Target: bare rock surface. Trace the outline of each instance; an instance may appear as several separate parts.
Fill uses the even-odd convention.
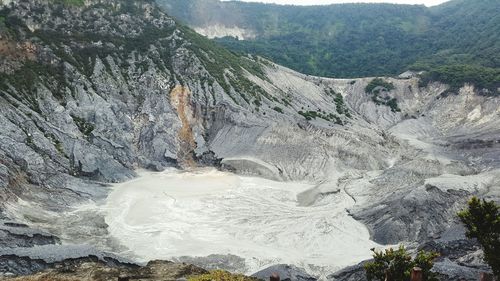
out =
[[[304,270],[290,265],[280,265],[276,265],[262,270],[252,275],[253,276],[258,278],[261,280],[269,280],[272,274],[278,274],[281,280],[286,281],[294,280],[301,281],[314,281],[318,279],[304,272]]]
[[[23,280],[36,281],[48,280],[55,281],[104,281],[127,280],[148,280],[155,281],[180,280],[207,273],[204,269],[191,265],[161,261],[151,261],[146,266],[142,267],[130,265],[120,264],[112,266],[103,262],[96,260],[88,259],[90,260],[79,260],[72,262],[67,262],[55,265],[54,267],[33,275],[14,278],[4,277],[0,277],[0,280],[8,280],[19,281]]]
[[[419,88],[417,76],[406,79],[383,78],[394,85],[394,89],[383,93],[388,98],[396,98],[400,112],[376,103],[364,88],[373,78],[335,79],[306,76],[257,57],[238,57],[214,45],[177,23],[148,1],[131,1],[127,4],[114,0],[88,0],[81,6],[57,5],[45,0],[17,0],[4,5],[7,27],[0,30],[2,40],[15,47],[1,50],[0,77],[0,219],[28,226],[0,225],[0,240],[5,257],[23,257],[30,246],[34,252],[50,243],[53,250],[64,254],[66,244],[92,244],[101,250],[124,251],[123,247],[110,239],[102,215],[81,207],[87,204],[100,204],[108,196],[109,184],[134,179],[137,169],[161,170],[173,166],[186,169],[204,165],[215,166],[241,174],[259,176],[280,181],[302,181],[316,186],[301,196],[302,205],[313,207],[326,197],[338,194],[349,196],[353,203],[347,212],[366,225],[375,241],[387,244],[407,243],[421,245],[444,235],[450,239],[437,247],[447,255],[455,240],[462,241],[455,214],[471,195],[476,195],[498,201],[500,197],[500,105],[500,98],[478,95],[479,90],[466,84],[456,93],[444,95],[449,86],[437,82]],[[478,268],[469,255],[478,249],[471,249],[436,265],[436,270],[451,276],[474,276]],[[68,258],[50,251],[41,251],[34,258],[45,261],[51,257]],[[358,272],[343,275],[352,279]]]

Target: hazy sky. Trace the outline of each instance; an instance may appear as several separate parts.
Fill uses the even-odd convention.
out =
[[[438,5],[439,4],[448,1],[446,0],[242,0],[240,1],[253,2],[259,2],[272,3],[283,4],[306,5],[319,5],[323,4],[344,3],[352,3],[356,2],[371,3],[388,3],[411,4],[424,4],[428,6]]]

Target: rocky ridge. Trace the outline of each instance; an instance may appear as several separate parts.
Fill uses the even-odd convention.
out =
[[[145,266],[141,267],[133,265],[121,264],[117,264],[112,266],[108,263],[101,262],[95,258],[89,257],[87,261],[83,260],[67,261],[53,265],[53,268],[47,269],[39,273],[28,276],[5,278],[0,277],[0,280],[8,280],[19,281],[24,280],[35,281],[39,280],[64,281],[82,281],[86,280],[91,281],[139,280],[177,280],[195,277],[209,272],[201,268],[191,265],[160,261],[151,261]]]
[[[75,206],[105,200],[109,184],[133,178],[137,168],[160,170],[170,166],[185,168],[207,165],[282,181],[300,180],[316,183],[318,187],[301,195],[300,204],[311,205],[336,192],[347,193],[353,200],[353,207],[347,211],[370,229],[374,241],[384,244],[407,243],[415,247],[426,245],[446,253],[435,267],[448,277],[460,271],[447,272],[453,267],[469,272],[484,265],[468,262],[477,251],[477,245],[468,246],[466,251],[453,245],[465,240],[455,215],[469,196],[476,195],[495,200],[499,198],[499,98],[477,95],[478,90],[466,84],[457,93],[446,94],[448,87],[440,82],[419,88],[418,78],[401,79],[385,78],[395,89],[378,89],[397,101],[399,111],[373,101],[373,93],[366,93],[365,88],[372,78],[352,79],[330,79],[303,75],[257,57],[238,57],[178,24],[149,1],[86,0],[81,1],[17,0],[4,6],[0,13],[0,174],[1,218],[6,221],[1,228],[0,245],[8,245],[4,257],[36,258],[47,261],[89,255],[101,251],[117,252],[121,246],[107,236],[106,225],[100,214],[74,210]],[[5,273],[18,272],[26,263],[8,263],[1,269]],[[39,245],[53,249],[39,254]]]

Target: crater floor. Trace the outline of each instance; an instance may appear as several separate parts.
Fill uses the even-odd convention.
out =
[[[346,209],[355,202],[343,192],[327,195],[308,207],[300,203],[297,195],[315,187],[306,183],[284,183],[253,177],[245,177],[209,169],[203,169],[188,172],[171,169],[161,173],[141,172],[138,178],[114,186],[103,207],[110,234],[129,250],[119,253],[139,261],[174,258],[181,256],[202,257],[214,254],[230,254],[245,258],[245,266],[239,270],[245,273],[253,273],[268,266],[280,263],[292,264],[302,267],[311,274],[322,276],[370,257],[370,248],[380,246],[370,240],[369,232],[365,226],[348,215]]]

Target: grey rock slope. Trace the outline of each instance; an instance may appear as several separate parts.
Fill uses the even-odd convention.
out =
[[[286,265],[276,265],[262,270],[252,275],[252,276],[260,279],[261,280],[269,280],[272,274],[276,273],[280,276],[281,280],[287,281],[291,280],[304,281],[312,281],[317,280],[312,276],[308,275],[308,274],[303,272],[304,270],[294,266]]]
[[[306,76],[256,57],[238,57],[178,24],[148,1],[86,0],[83,5],[63,4],[45,0],[18,0],[4,6],[1,11],[0,32],[0,217],[32,226],[13,232],[11,227],[1,226],[1,245],[28,247],[49,243],[91,244],[101,250],[111,250],[121,247],[106,237],[106,223],[98,213],[74,211],[73,206],[103,201],[108,191],[108,184],[132,179],[139,168],[160,170],[171,165],[187,169],[205,165],[217,166],[242,174],[251,174],[282,181],[302,180],[316,183],[318,187],[301,195],[300,200],[304,205],[312,205],[333,193],[343,192],[352,198],[351,215],[367,225],[375,241],[384,244],[406,243],[420,245],[448,233],[452,240],[461,240],[455,214],[472,194],[495,200],[499,198],[500,98],[479,96],[473,87],[466,85],[457,93],[444,95],[448,87],[437,82],[420,89],[417,78],[404,79],[384,78],[395,86],[389,91],[379,88],[378,95],[385,100],[396,99],[398,110],[374,101],[373,93],[365,93],[365,87],[373,78],[345,80]],[[461,258],[477,251],[477,247],[444,261],[466,269],[469,263]],[[31,228],[41,229],[51,234],[40,234]]]

